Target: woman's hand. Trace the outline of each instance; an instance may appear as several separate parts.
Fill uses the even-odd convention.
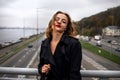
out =
[[[50,68],[50,64],[44,64],[42,67],[41,72],[47,74],[49,72]]]

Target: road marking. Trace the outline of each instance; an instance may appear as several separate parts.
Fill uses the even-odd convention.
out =
[[[32,48],[33,51],[35,51],[35,48]]]
[[[86,70],[85,66],[84,68],[82,64],[81,67],[82,70]],[[100,80],[97,78],[90,78],[93,80]]]
[[[91,78],[94,80],[100,80],[97,78]]]
[[[34,56],[33,56],[31,60],[27,66],[28,69],[32,64],[38,55],[39,50],[40,52],[40,46],[37,51],[36,51]]]
[[[89,63],[93,65],[95,67],[100,70],[106,70],[108,69],[103,66],[99,64],[95,61],[92,59],[88,57],[84,54],[83,55],[84,59]]]
[[[21,62],[22,60],[21,59],[17,62]]]
[[[25,55],[22,57],[25,58],[27,56]]]
[[[27,76],[25,75],[18,75],[18,78],[25,78]]]
[[[29,48],[25,48],[25,51],[29,50],[27,49]]]
[[[26,52],[27,55],[29,52]]]
[[[5,74],[1,77],[6,77],[6,74]]]
[[[14,64],[13,67],[16,67]]]
[[[81,65],[81,69],[84,70],[85,70],[87,69],[82,66],[84,65]]]

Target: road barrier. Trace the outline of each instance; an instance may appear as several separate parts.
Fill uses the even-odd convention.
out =
[[[38,76],[35,78],[31,80],[37,80],[37,79],[39,75],[38,70],[35,68],[22,68],[8,67],[0,67],[0,74],[4,75],[5,73],[5,75],[9,74],[14,75],[19,75],[19,76],[19,80],[25,80],[26,80],[25,78],[27,77],[24,75]],[[120,71],[114,70],[81,70],[80,72],[83,78],[84,77],[88,77],[93,78],[91,77],[99,78],[99,80],[109,80],[109,78],[120,78]],[[2,76],[1,76],[0,80],[8,80],[8,79]],[[14,78],[10,79],[10,77],[9,80],[10,80],[13,80],[13,79]],[[17,78],[15,79],[14,80],[17,80],[18,80],[18,78]],[[26,79],[28,80],[32,79],[30,78],[28,79]],[[20,78],[21,76],[21,79]]]

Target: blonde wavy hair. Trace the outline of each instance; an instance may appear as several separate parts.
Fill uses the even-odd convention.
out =
[[[68,20],[67,28],[65,32],[64,33],[65,35],[74,36],[76,35],[76,33],[72,25],[71,19],[69,15],[66,13],[61,11],[57,11],[53,16],[51,20],[49,22],[48,26],[46,30],[46,37],[49,38],[52,36],[52,25],[54,24],[55,18],[57,15],[58,14],[65,14],[63,15],[67,16]]]

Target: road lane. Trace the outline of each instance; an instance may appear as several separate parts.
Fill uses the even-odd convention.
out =
[[[100,70],[120,70],[120,65],[113,62],[98,55],[92,53],[84,49],[82,49],[83,53],[83,63],[82,61],[83,64],[81,65],[85,66],[83,67],[89,70],[90,68],[91,70],[91,66],[93,66],[92,70],[95,66],[95,69]],[[87,64],[88,64],[88,65],[87,66]]]
[[[101,42],[102,46],[98,48],[101,48],[111,53],[112,54],[114,54],[120,56],[120,52],[114,50],[119,46],[117,45],[110,44],[106,42],[103,40],[101,40]],[[91,43],[91,44],[96,46],[96,43],[97,41],[93,39],[90,41],[88,42]]]
[[[35,55],[37,50],[38,50],[39,47],[40,49],[41,42],[43,39],[42,37],[41,39],[34,42],[33,44],[33,48],[29,48],[27,47],[22,50],[15,55],[13,56],[2,64],[0,65],[3,67],[24,67],[25,68],[30,66],[31,64],[32,66],[32,62],[30,65],[31,60],[33,60],[33,56]],[[22,78],[26,76],[22,75],[7,75],[5,74],[1,76],[6,77],[16,77],[21,78],[22,76]],[[37,54],[39,54],[38,52]]]
[[[19,62],[22,62],[22,64],[24,64],[23,66],[20,67],[26,67],[27,66],[26,63],[29,63],[31,58],[34,56],[35,53],[38,49],[40,47],[42,39],[43,40],[44,36],[42,37],[40,39],[31,44],[33,44],[33,48],[29,48],[27,47],[21,50],[20,52],[19,52],[0,65],[1,67],[12,67],[15,66],[17,64],[21,65],[21,64],[19,64]],[[28,61],[27,59],[29,59]],[[24,59],[22,60],[22,59]],[[27,62],[25,63],[25,62]],[[26,59],[26,60],[25,60]],[[25,66],[26,65],[26,66]]]
[[[119,65],[108,60],[102,57],[92,53],[84,49],[82,49],[83,59],[82,60],[82,64],[81,68],[84,70],[120,70],[120,65]],[[82,80],[100,80],[98,78],[92,77],[93,78],[89,77],[83,77]],[[109,80],[120,80],[120,78],[112,78]]]

